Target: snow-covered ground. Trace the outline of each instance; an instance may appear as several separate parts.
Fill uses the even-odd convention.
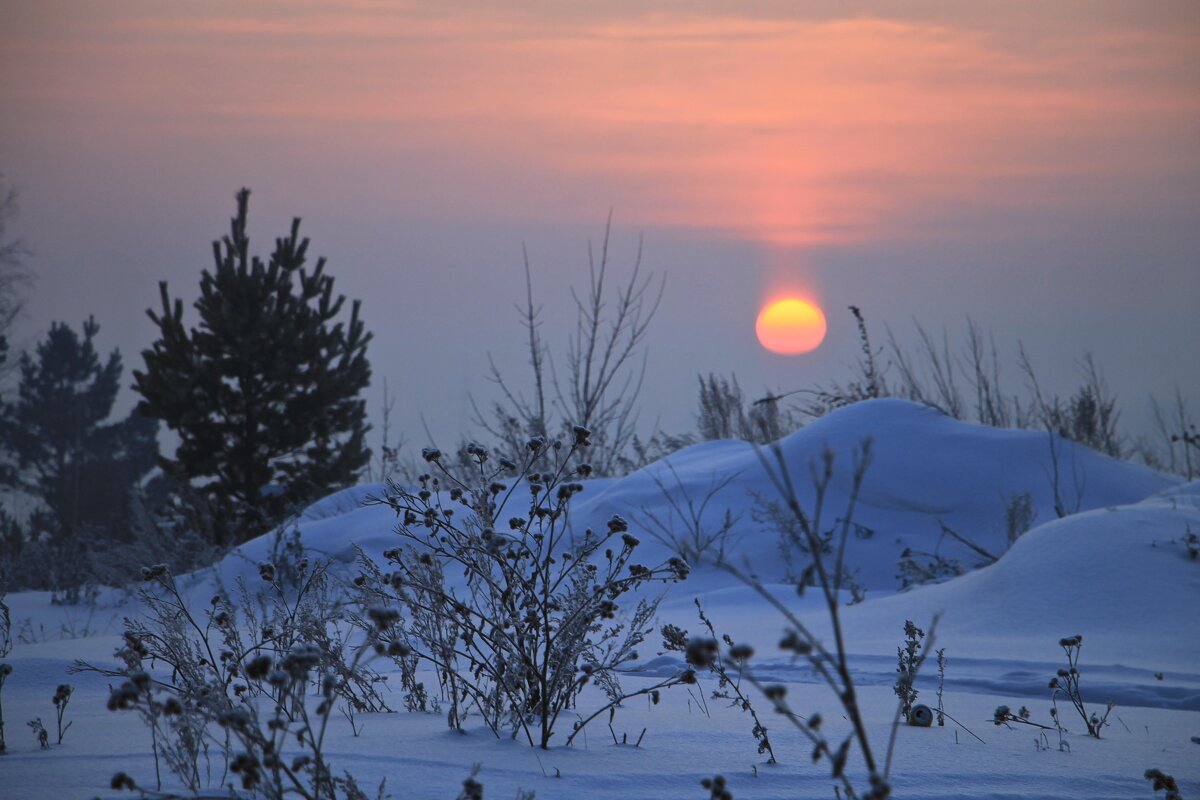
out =
[[[828,446],[836,455],[835,475],[826,504],[829,523],[844,511],[852,450],[870,436],[874,455],[854,518],[864,528],[850,539],[848,560],[867,598],[843,611],[849,651],[875,747],[883,750],[895,709],[895,661],[905,619],[924,625],[940,613],[936,646],[947,650],[945,709],[963,726],[900,729],[893,772],[895,796],[911,798],[1154,798],[1143,771],[1154,766],[1176,777],[1186,798],[1200,793],[1200,679],[1200,565],[1181,543],[1188,531],[1200,532],[1200,481],[1191,484],[1032,432],[999,430],[957,422],[921,406],[890,400],[858,404],[817,421],[781,442],[803,503],[811,500],[807,466]],[[466,736],[449,733],[442,715],[395,713],[360,716],[361,736],[335,716],[327,755],[336,769],[352,772],[368,787],[385,778],[394,798],[453,798],[476,763],[488,798],[514,798],[519,787],[543,798],[703,798],[700,778],[724,773],[736,798],[834,797],[827,763],[812,765],[809,745],[759,699],[780,763],[768,766],[757,752],[748,715],[708,697],[716,682],[702,675],[700,687],[670,689],[656,707],[639,697],[618,712],[613,729],[633,740],[646,731],[640,747],[615,744],[605,725],[593,725],[574,747],[539,751],[476,728]],[[71,660],[111,661],[124,617],[138,612],[136,600],[112,590],[93,609],[52,607],[43,592],[8,597],[19,642],[8,660],[14,668],[2,696],[9,753],[0,758],[0,799],[116,797],[107,782],[120,769],[153,786],[149,735],[132,714],[107,712],[108,681],[93,674],[66,674]],[[590,481],[573,508],[575,526],[598,525],[617,512],[631,521],[651,559],[668,551],[647,529],[651,519],[670,520],[669,491],[679,507],[710,497],[702,520],[710,530],[730,511],[734,518],[725,557],[757,575],[817,631],[829,630],[814,593],[802,598],[781,582],[787,571],[774,530],[761,511],[774,496],[758,451],[742,442],[698,444],[623,479]],[[699,597],[720,631],[756,647],[755,670],[763,679],[789,685],[789,700],[798,712],[822,711],[832,734],[846,725],[836,701],[805,665],[775,654],[782,621],[756,594],[722,570],[701,564],[686,581],[668,587],[659,618],[696,631],[694,599]],[[990,721],[996,705],[1029,706],[1036,721],[1049,722],[1048,680],[1065,662],[1059,638],[1083,634],[1081,667],[1084,699],[1096,707],[1117,703],[1102,740],[1088,739],[1068,716],[1070,752],[1038,747],[1035,729],[996,727]],[[298,520],[302,542],[349,574],[356,544],[373,555],[397,543],[390,510],[360,503],[383,487],[364,486],[324,499]],[[903,550],[934,551],[969,568],[984,559],[942,533],[941,522],[1001,558],[997,562],[936,585],[898,592],[897,563]],[[255,571],[273,544],[270,536],[248,543],[220,564],[183,581],[198,603]],[[77,687],[67,717],[74,722],[63,744],[41,752],[23,722],[38,716],[50,724],[54,688],[65,681]],[[1034,503],[1036,525],[1008,550],[1003,510],[1014,495],[1028,492]],[[683,662],[652,647],[623,681],[631,688],[677,671]],[[932,668],[918,683],[922,702],[933,699]],[[1056,474],[1059,503],[1073,513],[1060,520],[1054,511]],[[579,710],[599,701],[585,694]]]

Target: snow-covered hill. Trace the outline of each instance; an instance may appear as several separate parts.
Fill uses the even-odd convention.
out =
[[[1006,549],[1005,507],[1014,495],[1029,493],[1038,524],[1056,519],[1054,478],[1057,471],[1060,501],[1072,512],[1129,504],[1177,484],[1178,480],[1139,465],[1112,459],[1069,441],[1039,432],[1004,430],[957,421],[931,408],[898,399],[868,401],[831,413],[779,442],[803,503],[811,503],[810,468],[827,448],[835,455],[835,473],[826,502],[826,523],[831,524],[844,510],[852,476],[851,455],[869,437],[873,454],[853,520],[865,529],[851,539],[846,559],[868,590],[889,591],[898,587],[897,563],[903,550],[937,551],[970,567],[981,559],[968,548],[942,535],[939,520],[994,555]],[[651,515],[685,530],[684,522],[672,512],[664,491],[681,507],[709,499],[701,522],[711,530],[720,526],[727,511],[735,517],[726,555],[730,560],[749,560],[766,580],[782,578],[785,568],[779,557],[779,534],[762,514],[764,504],[779,497],[762,467],[766,452],[744,442],[716,441],[693,445],[624,478],[588,481],[573,508],[573,525],[598,527],[615,513],[624,516],[647,534]],[[362,500],[385,491],[382,485],[370,484],[339,492],[312,505],[297,521],[304,546],[347,565],[353,560],[353,544],[375,554],[396,544],[393,515],[385,507],[363,507]],[[255,564],[269,555],[274,537],[268,534],[239,548],[217,569],[224,580],[253,573]],[[651,535],[642,535],[649,559],[668,552]],[[516,510],[529,500],[519,491],[509,503]]]
[[[826,526],[843,513],[853,473],[852,454],[869,437],[874,458],[866,474],[853,521],[873,531],[869,537],[851,536],[846,559],[867,589],[886,590],[897,588],[896,564],[905,548],[930,552],[941,543],[940,554],[974,564],[980,557],[952,539],[943,539],[939,520],[995,555],[1006,550],[1005,507],[1014,495],[1030,493],[1036,515],[1034,526],[1055,519],[1054,463],[1057,458],[1060,496],[1070,512],[1129,504],[1177,484],[1177,480],[1136,464],[1115,460],[1068,441],[1039,432],[1004,430],[957,421],[931,408],[900,400],[888,399],[865,402],[831,413],[779,442],[803,506],[812,508],[810,469],[827,447],[835,456],[835,474],[826,502]],[[665,514],[661,483],[681,501],[687,496],[699,501],[723,479],[733,479],[708,506],[706,520],[715,527],[728,507],[740,518],[730,537],[736,544],[729,556],[733,560],[748,558],[767,580],[779,569],[777,531],[753,518],[755,508],[778,496],[763,470],[761,451],[742,442],[709,442],[690,447],[581,498],[576,512],[587,521],[646,508]]]
[[[1200,530],[1200,486],[1113,459],[1043,433],[994,429],[957,422],[927,407],[885,399],[840,409],[778,443],[804,504],[812,505],[809,469],[827,447],[837,458],[824,518],[830,523],[844,510],[852,452],[869,436],[874,452],[854,519],[866,529],[850,539],[848,561],[867,590],[866,600],[842,611],[851,664],[875,741],[885,740],[894,709],[895,652],[906,618],[923,625],[940,614],[936,645],[948,651],[946,708],[981,734],[986,745],[953,729],[901,730],[897,745],[896,797],[930,798],[1153,797],[1140,773],[1152,765],[1176,774],[1187,797],[1200,789],[1194,735],[1200,732],[1200,561],[1191,557],[1183,538]],[[782,763],[770,767],[755,753],[746,716],[715,701],[701,714],[698,694],[672,689],[657,707],[633,703],[617,717],[621,730],[650,730],[643,748],[614,747],[598,729],[590,745],[541,753],[487,736],[450,737],[439,715],[366,714],[364,734],[356,739],[339,718],[331,730],[330,755],[338,767],[412,797],[451,798],[472,764],[481,763],[489,797],[513,796],[517,788],[535,789],[539,798],[700,797],[698,778],[725,772],[739,800],[831,796],[827,767],[808,764],[809,745],[777,719],[768,721]],[[95,610],[51,607],[44,592],[7,598],[23,639],[9,659],[16,667],[4,691],[11,752],[0,760],[0,798],[83,798],[103,793],[115,768],[152,776],[145,731],[133,716],[106,712],[107,685],[96,676],[65,674],[71,658],[108,659],[119,641],[120,617],[139,612],[130,595],[111,591]],[[778,534],[762,511],[777,496],[764,470],[761,451],[740,442],[709,442],[690,447],[622,479],[589,481],[572,508],[574,526],[599,526],[614,513],[628,518],[644,544],[646,562],[668,550],[652,536],[651,517],[684,528],[663,491],[680,507],[705,501],[704,527],[718,526],[727,512],[735,519],[724,556],[756,574],[818,633],[828,629],[815,592],[801,598],[785,583]],[[756,648],[755,666],[765,678],[786,683],[801,708],[824,710],[835,727],[837,703],[803,665],[781,657],[775,647],[783,621],[753,591],[713,563],[699,563],[687,581],[668,586],[658,620],[696,629],[695,597],[722,631]],[[1064,662],[1058,638],[1083,633],[1083,688],[1088,703],[1118,702],[1117,717],[1103,741],[1072,736],[1072,753],[1036,751],[1029,731],[994,728],[986,722],[998,703],[1028,704],[1044,721],[1048,679]],[[385,488],[367,484],[328,497],[306,510],[294,524],[304,546],[350,574],[356,546],[375,556],[398,543],[391,511],[362,503]],[[982,559],[942,534],[940,521],[999,557],[997,562],[939,584],[898,591],[897,562],[905,548],[938,552],[970,568]],[[268,559],[277,537],[269,535],[247,543],[216,566],[183,578],[199,604],[244,576],[255,586],[258,562]],[[18,721],[48,714],[53,687],[66,679],[76,683],[75,726],[63,747],[41,753],[29,745]],[[1009,548],[1003,513],[1012,496],[1029,492],[1036,515],[1033,527]],[[627,680],[635,683],[681,667],[673,653],[659,657],[651,644]],[[1060,520],[1054,510],[1056,463],[1059,503],[1073,513]],[[513,511],[527,500],[517,491]]]

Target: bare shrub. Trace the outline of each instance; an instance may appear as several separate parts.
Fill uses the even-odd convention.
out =
[[[936,520],[941,532],[938,540],[932,552],[922,551],[906,548],[902,551],[898,566],[899,571],[897,577],[901,580],[902,588],[939,582],[948,578],[960,575],[965,571],[958,560],[949,558],[939,554],[944,541],[948,538],[964,546],[982,559],[970,568],[974,569],[997,562],[998,558],[967,537],[959,533],[943,521]]]
[[[406,443],[403,435],[394,435],[392,417],[395,409],[396,397],[390,393],[386,378],[384,377],[380,410],[380,425],[379,448],[373,461],[368,463],[364,473],[365,479],[372,482],[386,482],[396,477],[402,470],[400,453]]]
[[[659,542],[670,549],[686,562],[693,565],[706,561],[720,563],[725,560],[730,535],[740,518],[727,508],[719,525],[711,526],[705,520],[706,512],[716,497],[738,477],[737,472],[718,480],[715,476],[700,500],[693,497],[684,485],[675,467],[668,462],[664,462],[674,485],[668,485],[657,469],[649,474],[658,488],[666,507],[665,512],[657,512],[644,506],[635,517],[642,527]]]
[[[701,440],[720,440],[745,438],[746,428],[746,418],[743,393],[735,375],[728,379],[710,372],[707,376],[698,376],[699,386],[698,410],[696,421],[698,435]]]
[[[882,350],[875,348],[871,341],[864,317],[857,306],[848,306],[855,320],[860,344],[860,356],[855,364],[852,378],[846,383],[832,382],[805,392],[813,396],[803,407],[804,414],[813,417],[819,417],[834,410],[865,400],[893,396],[885,377],[886,368],[880,369],[877,359],[882,355]]]
[[[1066,668],[1059,669],[1055,677],[1051,678],[1048,685],[1051,692],[1051,706],[1050,713],[1053,726],[1045,725],[1031,720],[1029,710],[1023,707],[1019,712],[1013,713],[1008,705],[1000,705],[994,712],[993,721],[997,726],[1018,724],[1030,726],[1044,731],[1057,730],[1059,741],[1059,750],[1071,750],[1065,738],[1068,730],[1058,708],[1059,697],[1066,699],[1079,715],[1085,726],[1087,735],[1098,739],[1115,704],[1109,701],[1102,716],[1096,712],[1089,712],[1083,701],[1080,685],[1081,674],[1078,665],[1083,639],[1081,634],[1060,639],[1059,643],[1066,654],[1068,664]]]
[[[5,358],[7,347],[6,335],[22,312],[24,299],[22,295],[32,281],[32,275],[25,263],[30,252],[21,239],[10,236],[9,225],[19,214],[19,193],[0,172],[0,379],[4,379],[17,364]],[[0,474],[6,465],[0,460]]]
[[[968,569],[976,569],[995,563],[1000,557],[937,518],[940,534],[932,552],[906,548],[902,551],[898,564],[897,576],[903,588],[940,582],[962,574]],[[1007,546],[1011,547],[1019,538],[1031,528],[1036,516],[1032,495],[1025,492],[1012,494],[1005,502],[1003,521]],[[947,539],[957,543],[974,555],[974,563],[965,569],[959,559],[949,557],[941,553],[941,548]],[[1055,507],[1061,507],[1061,499]],[[1081,494],[1077,501],[1081,502]]]
[[[0,659],[6,658],[11,651],[13,640],[11,634],[11,615],[10,610],[4,601],[4,593],[0,589]],[[7,750],[5,735],[5,727],[3,711],[3,691],[5,682],[12,672],[12,665],[4,661],[0,661],[0,755],[4,754]]]
[[[919,342],[915,356],[910,356],[897,341],[890,330],[888,334],[891,356],[900,374],[898,395],[917,402],[932,406],[957,419],[964,419],[966,410],[957,372],[959,361],[950,346],[948,332],[943,328],[940,343],[919,323],[914,323]]]
[[[727,649],[727,657],[722,654],[717,632],[712,622],[705,614],[697,597],[695,603],[702,626],[708,636],[689,637],[686,630],[669,624],[662,627],[664,650],[683,653],[688,664],[696,669],[704,669],[718,678],[718,687],[711,694],[711,699],[728,701],[729,705],[749,714],[753,722],[752,732],[759,754],[768,756],[768,763],[776,764],[776,758],[768,734],[768,730],[759,717],[747,692],[742,690],[742,666],[753,654],[751,649],[745,646],[737,646],[727,633],[719,637]]]
[[[1116,397],[1112,395],[1092,354],[1087,352],[1077,364],[1083,383],[1067,400],[1044,394],[1025,350],[1021,346],[1019,356],[1020,366],[1032,391],[1036,420],[1038,426],[1113,457],[1122,458],[1126,450],[1118,430],[1119,414]]]
[[[1061,722],[1057,709],[1057,699],[1060,694],[1065,696],[1084,722],[1088,735],[1099,739],[1101,731],[1106,724],[1114,704],[1109,702],[1102,717],[1095,712],[1089,713],[1083,700],[1080,688],[1080,673],[1078,666],[1083,638],[1080,634],[1062,639],[1058,642],[1066,654],[1068,664],[1067,668],[1058,670],[1056,677],[1051,679],[1049,687],[1052,691],[1052,701],[1054,705],[1052,712],[1057,724]]]
[[[227,551],[214,545],[198,506],[192,506],[185,489],[180,494],[161,507],[143,490],[134,490],[129,499],[129,526],[124,539],[79,537],[68,542],[59,542],[38,533],[37,515],[26,525],[33,534],[29,536],[21,525],[0,510],[0,547],[7,557],[0,565],[0,587],[51,591],[52,604],[66,606],[94,606],[103,586],[131,590],[139,582],[141,566],[147,564],[166,564],[174,574],[182,574],[216,563]]]
[[[3,587],[0,585],[0,658],[6,658],[11,651],[13,645],[12,632],[12,623],[11,610],[5,602],[6,595]]]
[[[904,627],[905,639],[903,646],[897,648],[898,676],[893,689],[900,701],[902,717],[908,721],[919,692],[915,687],[915,679],[917,670],[925,658],[925,654],[921,652],[925,632],[910,620],[906,620]]]
[[[938,551],[941,543],[941,539],[933,551],[924,551],[906,548],[902,551],[898,563],[897,577],[901,584],[902,589],[940,582],[964,574],[964,569],[958,560],[941,555]]]
[[[1156,427],[1161,440],[1159,448],[1150,450],[1159,466],[1186,477],[1189,481],[1200,474],[1200,433],[1181,391],[1176,386],[1173,405],[1169,412],[1163,409],[1156,399],[1152,398],[1152,406]]]
[[[936,661],[938,669],[937,696],[937,722],[938,726],[944,726],[945,711],[944,704],[944,688],[946,663],[945,648],[940,648],[936,650]]]
[[[352,704],[361,711],[386,709],[376,690],[378,677],[365,661],[377,643],[367,636],[358,646],[349,647],[341,605],[330,589],[327,565],[302,559],[294,565],[295,588],[286,587],[274,562],[260,564],[261,593],[240,584],[237,600],[215,594],[201,614],[193,613],[166,565],[144,568],[139,598],[146,607],[146,616],[126,620],[122,647],[115,652],[121,666],[114,669],[77,661],[72,670],[94,672],[122,680],[109,699],[110,711],[134,710],[150,731],[157,789],[162,789],[162,764],[191,792],[223,781],[230,770],[239,777],[243,788],[270,798],[291,797],[360,800],[366,796],[349,775],[335,776],[325,758],[322,740],[331,714],[339,703]],[[122,772],[114,777],[114,788],[138,788],[132,778]],[[308,708],[307,692],[312,685],[321,699],[316,708]],[[299,750],[293,757],[284,754],[292,741]]]
[[[44,725],[40,717],[27,721],[27,725],[31,730],[41,750],[49,749],[49,734]]]
[[[69,684],[59,684],[52,699],[55,710],[57,739],[56,743],[61,745],[64,737],[72,723],[68,722],[64,728],[63,724],[67,708],[74,690]]]
[[[780,396],[803,393],[810,397],[800,408],[806,416],[816,417],[855,402],[881,397],[898,397],[931,406],[957,419],[973,421],[989,426],[1047,430],[1113,457],[1122,458],[1133,452],[1120,432],[1120,410],[1092,353],[1085,353],[1076,363],[1081,383],[1066,399],[1044,391],[1023,345],[1017,344],[1017,368],[1025,376],[1024,392],[1009,391],[1003,381],[1001,356],[993,337],[984,333],[975,321],[967,318],[965,331],[956,344],[945,327],[938,336],[915,321],[916,346],[910,347],[888,329],[886,347],[876,348],[871,341],[863,315],[857,307],[850,306],[859,334],[861,352],[848,381],[834,382]],[[1154,402],[1165,456],[1155,455],[1154,449],[1142,442],[1140,449],[1172,471],[1183,472],[1197,461],[1195,450],[1200,444],[1186,410],[1168,423],[1165,412]],[[1189,453],[1186,435],[1189,430],[1193,439]]]
[[[1034,508],[1032,495],[1028,492],[1014,493],[1006,500],[1004,516],[1006,539],[1009,548],[1022,536],[1031,529],[1036,518],[1036,509]]]
[[[844,547],[843,537],[864,540],[872,538],[876,532],[871,528],[840,516],[825,524],[821,524],[819,511],[814,520],[800,519],[784,501],[753,491],[756,503],[751,513],[753,521],[777,534],[780,558],[786,569],[785,581],[801,587],[814,587],[820,580],[814,565],[813,548],[817,548],[822,558],[832,558],[839,544]],[[833,451],[825,450],[822,454],[822,464],[825,471],[819,478],[814,467],[813,479],[816,496],[815,504],[818,509],[823,508],[832,477]],[[856,572],[849,571],[843,564],[837,579],[837,589],[850,592],[852,604],[865,600],[866,590],[856,579]],[[814,538],[809,537],[805,526],[815,521],[820,526]]]
[[[665,283],[642,271],[642,247],[640,239],[628,280],[614,289],[609,285],[611,213],[598,252],[588,245],[589,280],[584,292],[571,291],[576,313],[575,329],[567,338],[561,362],[556,362],[540,331],[540,306],[535,306],[529,259],[525,254],[526,300],[518,309],[527,337],[532,380],[526,391],[519,390],[491,360],[489,380],[499,388],[502,397],[486,414],[474,403],[476,422],[496,439],[498,449],[511,461],[521,461],[525,442],[531,435],[549,438],[569,434],[573,424],[592,430],[591,464],[596,475],[617,475],[639,466],[635,449],[638,400],[645,372],[644,342],[662,297]]]
[[[802,421],[793,410],[783,407],[780,402],[796,392],[779,395],[769,393],[747,405],[735,375],[728,379],[710,372],[707,376],[698,376],[699,384],[697,430],[700,440],[735,439],[765,445],[799,428]]]
[[[1038,751],[1049,750],[1049,742],[1045,732],[1053,730],[1057,732],[1058,738],[1058,751],[1063,752],[1070,752],[1070,746],[1065,737],[1067,732],[1058,718],[1055,707],[1051,711],[1053,726],[1045,725],[1032,720],[1030,710],[1024,706],[1014,713],[1008,705],[1000,705],[994,710],[992,721],[994,725],[1011,728],[1015,725],[1029,726],[1040,731],[1036,742]]]
[[[1176,781],[1171,775],[1167,774],[1156,768],[1145,770],[1144,778],[1151,782],[1154,792],[1165,791],[1164,800],[1183,800],[1181,792]]]
[[[394,509],[399,520],[396,529],[404,544],[386,551],[387,573],[366,563],[358,579],[364,618],[383,613],[376,609],[398,607],[408,616],[389,613],[379,632],[383,642],[408,648],[437,671],[451,729],[461,729],[470,710],[476,711],[497,738],[507,731],[515,738],[522,734],[529,743],[547,749],[562,715],[590,680],[608,695],[613,708],[626,698],[617,679],[618,668],[637,658],[637,649],[650,630],[657,599],[639,599],[625,620],[620,619],[618,600],[651,582],[686,578],[689,565],[677,556],[651,568],[632,560],[639,543],[622,517],[612,516],[603,532],[572,533],[569,526],[570,500],[584,488],[576,479],[592,474],[591,465],[576,460],[590,444],[590,431],[577,425],[567,443],[533,436],[526,443],[520,463],[492,458],[488,449],[478,445],[469,446],[470,470],[458,473],[437,449],[425,449],[424,456],[434,474],[421,475],[414,491],[394,484],[387,496],[368,501]],[[529,492],[528,506],[510,507],[516,488],[524,483]]]
[[[749,657],[743,660],[742,675],[762,692],[775,709],[793,724],[813,745],[813,760],[827,759],[838,788],[848,799],[883,800],[892,794],[889,779],[896,735],[903,713],[903,703],[897,705],[886,755],[882,760],[877,757],[866,728],[850,667],[842,626],[840,590],[845,587],[845,547],[853,529],[853,517],[864,478],[871,461],[871,441],[867,439],[853,457],[853,474],[845,510],[838,519],[836,539],[827,543],[822,537],[825,499],[834,474],[834,455],[827,449],[819,462],[809,465],[814,499],[809,509],[801,503],[781,449],[777,444],[759,451],[765,471],[795,521],[798,534],[804,536],[811,561],[802,573],[821,594],[832,627],[833,649],[826,646],[785,603],[769,591],[757,578],[728,563],[725,568],[757,593],[782,615],[787,626],[779,645],[782,651],[805,660],[836,696],[852,730],[841,742],[832,742],[823,734],[821,714],[799,715],[789,706],[785,685],[766,685],[753,674]],[[868,787],[855,787],[845,770],[852,744],[858,744],[868,775]],[[908,674],[914,679],[934,641],[935,617],[923,650],[913,658]],[[803,579],[796,586],[800,592],[811,583]]]

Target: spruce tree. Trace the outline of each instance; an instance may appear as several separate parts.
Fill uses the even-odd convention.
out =
[[[213,244],[214,268],[201,274],[197,327],[185,328],[182,301],[171,298],[166,282],[160,283],[161,309],[147,311],[161,337],[143,354],[145,369],[134,373],[136,390],[143,396],[139,408],[145,415],[161,420],[180,437],[174,459],[159,459],[167,474],[202,491],[216,520],[216,530],[209,532],[219,545],[241,541],[263,532],[300,504],[351,484],[370,458],[366,443],[365,402],[359,396],[371,377],[366,352],[371,337],[360,318],[360,301],[352,302],[348,321],[339,321],[346,298],[333,295],[333,279],[324,272],[324,257],[312,269],[305,268],[309,240],[299,238],[300,219],[294,219],[288,236],[278,239],[268,262],[251,255],[246,229],[249,190],[237,194],[237,212],[228,235]]]
[[[134,412],[124,420],[108,423],[119,387],[122,368],[119,352],[115,350],[102,362],[93,342],[99,327],[91,317],[82,325],[82,337],[67,324],[53,323],[45,340],[37,344],[35,355],[23,354],[20,360],[20,382],[17,399],[5,409],[5,439],[16,462],[16,470],[6,481],[40,498],[44,507],[31,520],[31,535],[47,535],[55,546],[89,546],[100,541],[129,539],[132,515],[131,501],[143,478],[153,469],[157,450],[157,423]]]

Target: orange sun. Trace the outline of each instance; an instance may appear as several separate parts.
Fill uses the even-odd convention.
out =
[[[818,347],[824,339],[827,328],[825,316],[819,307],[810,301],[792,297],[773,302],[765,306],[757,318],[756,329],[758,339],[765,348],[773,352],[786,355],[794,355],[809,352]]]

